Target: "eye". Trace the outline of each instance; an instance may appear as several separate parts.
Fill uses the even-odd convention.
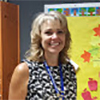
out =
[[[51,31],[47,31],[46,30],[45,34],[49,35],[53,33]]]
[[[57,31],[58,35],[59,34],[65,33],[61,30]]]

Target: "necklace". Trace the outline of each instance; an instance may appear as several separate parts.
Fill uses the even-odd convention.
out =
[[[61,84],[61,94],[60,94],[56,84],[52,75],[49,67],[46,62],[45,60],[44,63],[44,64],[49,75],[54,87],[57,94],[58,99],[60,100],[64,100],[64,87],[63,80],[62,67],[61,63],[59,63],[60,70],[60,74]]]

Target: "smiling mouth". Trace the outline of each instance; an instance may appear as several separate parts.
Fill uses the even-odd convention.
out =
[[[53,46],[57,46],[61,44],[59,43],[49,43],[49,45],[55,47]]]

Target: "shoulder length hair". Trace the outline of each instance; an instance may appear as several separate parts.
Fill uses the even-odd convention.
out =
[[[41,31],[41,27],[44,22],[48,20],[59,20],[60,23],[62,28],[64,31],[66,35],[64,36],[66,36],[65,45],[63,49],[60,53],[59,55],[59,59],[62,63],[66,63],[67,61],[68,58],[69,60],[69,55],[68,51],[70,47],[71,39],[70,33],[68,28],[67,21],[66,17],[62,14],[59,12],[55,11],[51,11],[48,13],[40,13],[35,19],[32,24],[31,33],[30,32],[31,39],[31,43],[30,48],[26,53],[25,55],[26,59],[33,61],[43,62],[44,60],[44,53],[43,49],[41,45],[41,33],[40,35]]]

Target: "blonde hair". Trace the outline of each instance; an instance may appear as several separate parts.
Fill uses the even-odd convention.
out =
[[[41,34],[41,28],[42,24],[48,20],[59,20],[63,30],[66,32],[66,38],[65,45],[62,51],[60,52],[59,59],[62,63],[66,63],[68,61],[65,59],[69,59],[69,56],[68,51],[70,47],[71,40],[70,33],[68,29],[67,20],[65,16],[59,12],[55,11],[51,11],[48,13],[43,13],[39,14],[33,22],[32,24],[31,35],[30,33],[31,37],[31,44],[30,48],[26,53],[25,55],[26,59],[33,61],[43,62],[44,60],[44,56],[43,58],[44,53],[41,43],[41,37],[40,32]]]

